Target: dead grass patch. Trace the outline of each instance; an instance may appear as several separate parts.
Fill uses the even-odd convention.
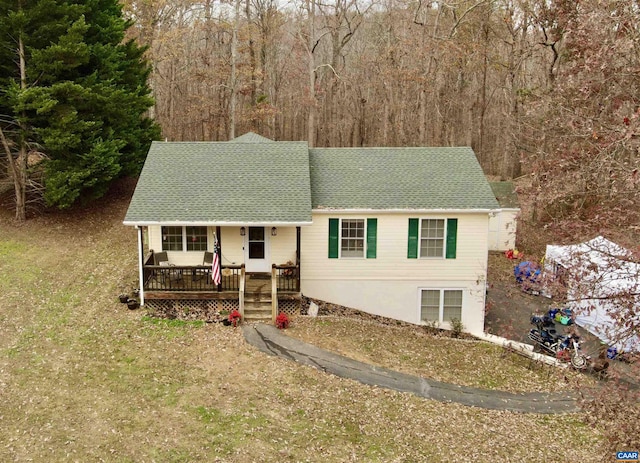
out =
[[[161,323],[146,319],[144,310],[131,311],[118,302],[118,294],[133,287],[136,274],[136,232],[122,225],[127,197],[95,204],[94,209],[50,214],[19,226],[13,225],[10,211],[0,213],[0,456],[0,461],[159,462],[375,462],[524,461],[533,457],[550,461],[601,461],[603,457],[592,450],[601,434],[584,424],[581,415],[546,416],[493,411],[429,401],[411,395],[366,386],[261,353],[245,343],[240,330],[215,324]],[[383,341],[402,344],[388,335]]]
[[[575,371],[560,370],[554,367],[546,366],[487,342],[452,338],[432,334],[422,327],[405,325],[399,326],[378,323],[374,321],[334,316],[317,317],[298,317],[286,334],[326,349],[363,362],[449,383],[473,387],[503,390],[512,392],[557,391],[567,390],[575,386],[578,381],[590,381]]]

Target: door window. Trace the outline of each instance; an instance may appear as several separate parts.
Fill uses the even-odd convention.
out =
[[[249,227],[248,245],[249,249],[249,259],[265,259],[265,244],[264,227]]]

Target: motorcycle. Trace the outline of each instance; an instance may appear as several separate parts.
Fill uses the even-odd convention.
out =
[[[588,366],[589,360],[588,356],[584,355],[581,350],[579,336],[575,334],[565,335],[558,334],[555,328],[554,319],[547,315],[543,316],[533,315],[530,321],[536,328],[531,329],[528,334],[528,338],[534,342],[534,351],[543,352],[551,355],[562,361],[568,361],[576,369],[584,369]]]

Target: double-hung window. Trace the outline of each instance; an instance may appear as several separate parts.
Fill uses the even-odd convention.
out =
[[[364,219],[343,219],[341,222],[341,240],[340,253],[341,257],[364,257],[365,243],[365,223]]]
[[[358,219],[346,218],[341,219],[335,218],[329,218],[329,246],[328,258],[376,258],[377,238],[377,218]]]
[[[440,258],[444,256],[445,233],[445,219],[421,219],[420,240],[420,257],[433,257]]]
[[[207,251],[207,227],[199,226],[163,226],[161,230],[162,236],[162,250],[165,251]]]
[[[461,320],[462,316],[462,308],[463,290],[433,289],[422,289],[421,292],[420,320],[426,322],[432,322],[441,323],[446,322],[450,323],[454,319]]]
[[[407,257],[409,258],[456,259],[458,218],[409,218],[408,229],[408,244]]]

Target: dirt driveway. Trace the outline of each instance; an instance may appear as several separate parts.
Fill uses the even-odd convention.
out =
[[[489,258],[487,306],[485,320],[485,325],[487,332],[510,339],[531,344],[527,337],[529,330],[533,327],[530,323],[531,314],[543,314],[553,307],[559,307],[552,300],[543,296],[537,296],[525,293],[515,281],[513,269],[520,261],[506,258],[503,253],[492,253]],[[574,325],[570,328],[578,330],[585,343],[582,347],[586,354],[596,357],[599,344],[599,340],[585,331]],[[567,331],[567,327],[557,324],[556,329],[560,332]]]

